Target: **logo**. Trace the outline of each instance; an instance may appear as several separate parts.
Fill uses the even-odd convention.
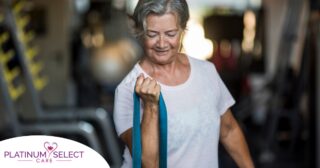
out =
[[[50,157],[51,153],[55,151],[56,150],[58,146],[56,142],[54,142],[50,144],[49,142],[45,142],[44,145],[45,150],[46,148],[47,153],[49,153],[49,156],[47,157]]]
[[[6,140],[0,142],[0,167],[6,166],[11,168],[20,167],[39,167],[43,168],[48,167],[52,168],[53,167],[82,167],[85,165],[91,165],[94,163],[96,168],[97,167],[109,168],[107,163],[102,156],[92,149],[82,144],[75,141],[63,138],[50,136],[25,136],[23,137],[18,137]]]

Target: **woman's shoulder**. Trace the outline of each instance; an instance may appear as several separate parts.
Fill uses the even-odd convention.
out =
[[[142,73],[138,66],[137,67],[137,63],[123,79],[123,80],[118,84],[117,89],[133,89],[137,78],[140,73]]]
[[[190,61],[190,62],[194,67],[199,68],[206,71],[211,71],[211,73],[213,69],[215,72],[215,65],[211,62],[207,60],[203,60],[189,56],[188,57]]]

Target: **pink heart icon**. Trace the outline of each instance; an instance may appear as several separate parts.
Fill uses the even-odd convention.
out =
[[[49,158],[52,152],[56,150],[58,146],[59,145],[55,142],[49,143],[50,142],[45,142],[44,145],[45,150],[49,153],[48,154],[47,158]]]

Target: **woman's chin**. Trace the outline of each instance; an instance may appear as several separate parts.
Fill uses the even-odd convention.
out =
[[[154,58],[154,59],[156,62],[157,63],[162,64],[166,64],[172,61],[173,56],[172,56],[168,54],[164,55],[156,55]]]

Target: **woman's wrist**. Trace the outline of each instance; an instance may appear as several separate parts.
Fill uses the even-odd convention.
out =
[[[146,102],[148,103],[143,103],[144,111],[146,110],[157,111],[158,111],[159,106],[158,103],[152,102]]]

